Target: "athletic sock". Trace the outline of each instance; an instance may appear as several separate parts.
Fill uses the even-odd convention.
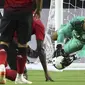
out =
[[[17,72],[20,74],[24,73],[25,66],[27,58],[28,57],[24,56],[18,55],[17,58]]]
[[[7,58],[7,54],[5,50],[4,49],[0,49],[0,64],[4,64],[4,66]]]

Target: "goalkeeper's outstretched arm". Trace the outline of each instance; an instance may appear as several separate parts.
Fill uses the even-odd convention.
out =
[[[41,11],[42,9],[43,0],[36,0],[36,6],[37,10]]]
[[[57,41],[57,43],[64,43],[64,39],[67,38],[71,38],[72,36],[72,28],[71,24],[67,23],[68,24],[62,25],[60,26],[59,30],[58,30],[52,33],[54,34],[51,35],[51,39],[54,41],[58,40]]]

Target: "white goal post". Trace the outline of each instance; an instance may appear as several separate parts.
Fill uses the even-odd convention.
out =
[[[63,0],[55,0],[55,30],[58,30],[61,24],[63,24]]]

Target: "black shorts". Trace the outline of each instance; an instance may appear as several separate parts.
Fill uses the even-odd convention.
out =
[[[1,35],[0,36],[0,41],[3,41],[9,43],[12,41],[14,34],[14,33],[16,30],[18,42],[21,44],[25,44],[30,40],[32,31],[32,12],[4,12],[4,15],[1,22],[0,31]]]

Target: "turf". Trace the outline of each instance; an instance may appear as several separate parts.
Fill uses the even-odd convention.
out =
[[[49,72],[51,76],[54,80],[56,82],[45,82],[44,74],[43,71],[28,71],[29,79],[29,80],[33,82],[34,83],[30,85],[85,85],[85,71],[70,71],[56,72]],[[13,81],[7,80],[7,81],[6,85],[15,85]],[[26,84],[19,84],[22,85],[28,85]]]

